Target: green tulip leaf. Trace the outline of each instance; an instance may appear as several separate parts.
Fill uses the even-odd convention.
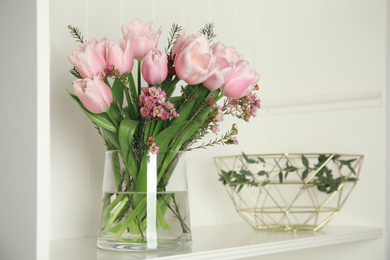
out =
[[[172,149],[173,151],[177,151],[182,148],[182,146],[185,142],[190,141],[191,141],[194,136],[199,129],[200,127],[206,119],[210,112],[213,106],[209,106],[198,114],[198,115],[193,118],[190,119],[184,126],[184,128],[180,135],[176,138],[174,140],[172,145]]]
[[[162,131],[156,136],[155,137],[155,141],[158,146],[159,146],[161,152],[162,151],[166,151],[171,141],[178,135],[179,131],[183,126],[189,122],[188,120],[181,122],[181,124],[178,124],[172,125],[166,128]]]
[[[149,159],[148,153],[145,153],[141,161],[140,167],[136,180],[136,191],[139,192],[146,192],[147,190],[147,167]]]
[[[129,168],[129,173],[133,176],[131,177],[136,178],[137,168],[135,157],[131,148],[132,146],[132,142],[134,133],[138,126],[140,122],[138,121],[133,120],[129,119],[123,119],[119,127],[119,142],[123,155],[126,164]]]
[[[171,125],[179,125],[183,123],[188,118],[189,118],[191,112],[194,106],[194,102],[188,102],[186,103],[176,112],[181,115],[180,116],[172,120]]]
[[[123,104],[123,84],[121,80],[117,78],[115,78],[114,82],[111,89],[113,96],[114,102],[112,103],[116,104],[116,102],[118,102],[121,108]]]
[[[113,132],[107,130],[103,128],[102,130],[104,138],[110,150],[120,150],[120,146],[118,138],[118,135],[113,133]]]

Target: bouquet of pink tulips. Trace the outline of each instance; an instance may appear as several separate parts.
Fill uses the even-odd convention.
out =
[[[77,28],[69,26],[72,34],[81,44],[68,58],[74,67],[70,72],[77,78],[73,84],[74,92],[71,96],[95,125],[108,150],[121,150],[127,170],[125,174],[117,173],[116,183],[124,191],[146,192],[146,172],[142,166],[150,152],[155,154],[167,151],[184,151],[219,144],[237,144],[236,135],[238,131],[235,123],[227,133],[219,135],[219,125],[225,115],[230,115],[246,121],[255,116],[261,100],[252,92],[258,89],[259,76],[233,47],[227,47],[220,42],[209,44],[215,36],[212,24],[208,24],[198,33],[187,35],[176,23],[172,27],[166,50],[156,50],[162,27],[155,31],[153,22],[143,24],[137,18],[127,26],[122,26],[123,37],[120,41],[119,45],[105,38],[85,42]],[[125,208],[132,208],[133,215],[141,220],[146,212],[141,207],[142,197],[130,202],[124,197],[116,199],[110,207],[123,204],[122,211],[118,210],[116,214],[107,217],[107,223],[119,223],[122,217],[126,217]],[[170,175],[167,171],[172,171],[173,155],[158,159],[157,191],[164,191]],[[192,147],[209,132],[213,132],[217,135],[216,139],[195,147]],[[119,236],[128,226],[114,228],[105,228],[106,232],[116,232]],[[133,66],[137,66],[135,80],[132,72]],[[130,221],[125,221],[126,225],[130,225]],[[180,91],[175,91],[180,84]],[[143,228],[138,224],[141,233]],[[165,222],[161,218],[159,223]]]

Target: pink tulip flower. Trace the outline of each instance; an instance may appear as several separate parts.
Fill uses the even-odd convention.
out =
[[[78,97],[83,105],[87,109],[91,112],[97,114],[105,112],[109,109],[111,104],[113,100],[113,96],[110,88],[105,84],[103,80],[96,76],[91,79],[88,78],[75,80],[73,84],[75,93]]]
[[[213,91],[221,87],[226,81],[230,75],[232,71],[233,67],[234,66],[230,63],[224,58],[220,57],[216,57],[215,59],[215,63],[218,67],[218,69],[215,74],[214,74],[207,79],[203,82],[203,85],[210,90]]]
[[[190,40],[188,40],[188,37],[191,36],[193,40],[196,36],[195,34],[191,35],[186,35],[184,30],[183,28],[180,32],[179,30],[178,36],[173,46],[172,47],[172,57],[174,58],[177,54],[182,48],[183,46],[186,42],[190,42]]]
[[[214,62],[214,58],[210,51],[209,43],[207,39],[204,35],[194,34],[189,36],[183,35],[179,38],[177,42],[180,48],[175,48],[175,55],[174,63],[177,76],[188,84],[193,85],[199,84],[203,82],[217,71],[217,66]],[[185,37],[182,39],[180,38]]]
[[[235,48],[233,47],[227,47],[223,44],[221,42],[217,42],[211,46],[212,54],[216,57],[221,57],[225,58],[228,62],[235,63],[243,59],[242,56],[243,55],[238,54]]]
[[[151,49],[145,56],[142,63],[142,74],[146,82],[150,84],[161,83],[166,79],[168,72],[168,57],[166,53],[162,51],[160,51],[156,49]]]
[[[100,42],[94,39],[90,42],[87,42],[79,46],[78,49],[72,52],[72,55],[68,55],[69,61],[74,65],[76,69],[83,78],[88,78],[92,79],[95,76],[102,75],[107,66],[106,59],[106,47],[109,41],[104,37]]]
[[[124,41],[122,38],[121,43],[120,41],[121,46],[119,46],[111,41],[107,46],[107,63],[108,67],[110,65],[114,66],[114,70],[119,70],[120,75],[124,74],[125,73],[130,73],[133,67],[134,61],[134,59],[131,47],[130,41]]]
[[[152,49],[157,47],[158,41],[162,31],[162,27],[161,26],[157,32],[154,31],[154,22],[150,22],[144,25],[139,19],[135,19],[127,26],[123,25],[122,28],[123,40],[130,40],[133,51],[134,58],[138,60],[142,60],[147,53]]]
[[[203,81],[204,86],[208,88],[209,90],[213,91],[221,87],[226,81],[230,75],[234,67],[234,64],[240,60],[242,60],[242,55],[239,55],[234,47],[227,47],[220,42],[212,45],[211,48],[212,53],[215,58],[215,62],[218,67],[218,69],[215,74],[210,77],[204,82]]]
[[[231,74],[225,83],[221,88],[224,95],[230,98],[236,99],[241,98],[248,95],[252,91],[254,87],[257,83],[261,76],[252,68],[250,68],[248,62],[241,60],[236,63]]]

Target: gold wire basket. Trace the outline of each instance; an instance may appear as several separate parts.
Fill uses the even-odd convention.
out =
[[[232,200],[237,211],[253,228],[260,230],[285,231],[315,231],[323,227],[339,212],[355,186],[358,180],[364,157],[363,155],[347,154],[263,154],[243,155],[215,157],[214,160],[219,173],[220,180],[225,187],[228,194]]]

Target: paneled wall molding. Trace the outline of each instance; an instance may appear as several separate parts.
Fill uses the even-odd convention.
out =
[[[309,112],[348,109],[371,107],[378,107],[382,106],[383,90],[361,90],[357,91],[321,94],[277,99],[268,99],[262,103],[261,115],[267,115]]]
[[[389,187],[390,183],[390,126],[390,90],[389,92],[390,84],[390,45],[389,47],[390,39],[390,0],[387,0],[387,19],[386,38],[387,42],[386,57],[387,61],[386,66],[386,87],[384,92],[385,106],[385,119],[384,117],[385,123],[385,172],[386,180],[385,187],[388,187]],[[386,188],[385,201],[385,219],[389,220],[390,214],[390,189]],[[390,225],[387,220],[385,227],[385,237],[384,241],[386,245],[389,245],[390,239]],[[385,249],[385,259],[390,259],[390,247],[386,246]]]
[[[50,19],[49,0],[37,0],[37,57],[37,86],[37,222],[36,224],[37,228],[36,259],[43,260],[49,260],[50,222],[51,218],[50,214],[51,192],[51,166],[50,133],[50,72],[50,38]]]

